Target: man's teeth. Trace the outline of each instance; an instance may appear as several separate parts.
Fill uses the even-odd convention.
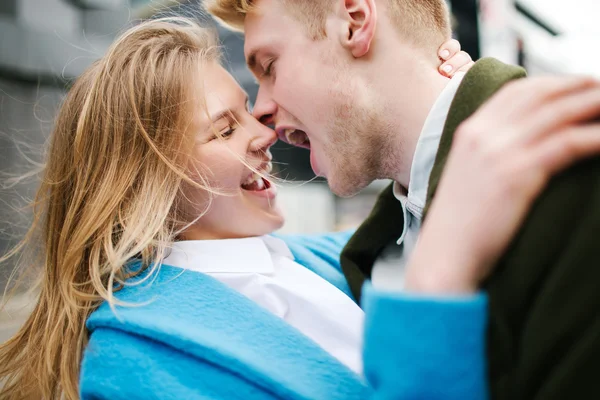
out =
[[[284,134],[288,143],[292,143],[292,135],[295,131],[295,129],[285,129],[284,132]]]
[[[291,144],[301,144],[305,143],[307,139],[307,135],[303,132],[295,129],[285,129],[284,132],[287,141]]]

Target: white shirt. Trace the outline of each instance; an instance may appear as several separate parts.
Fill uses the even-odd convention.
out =
[[[394,183],[394,196],[401,202],[404,218],[404,225],[402,234],[396,242],[385,247],[381,254],[375,262],[372,273],[372,283],[377,289],[398,290],[403,289],[405,267],[417,242],[427,195],[429,179],[435,160],[446,120],[453,100],[465,74],[461,72],[455,75],[446,86],[434,104],[425,122],[417,144],[411,168],[408,192],[397,182]]]
[[[304,334],[358,374],[362,374],[362,343],[364,316],[362,309],[344,293],[321,277],[294,261],[294,257],[283,240],[268,236],[250,238],[214,240],[183,241],[174,243],[171,253],[163,260],[165,264],[203,273],[212,277],[239,292],[284,320]]]

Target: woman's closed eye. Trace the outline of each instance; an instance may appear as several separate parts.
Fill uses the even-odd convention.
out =
[[[232,126],[229,126],[225,129],[220,131],[219,134],[218,138],[225,139],[227,139],[232,136],[235,131],[236,128]]]
[[[237,120],[231,112],[229,112],[221,118],[215,123],[214,127],[214,137],[210,140],[217,139],[229,139],[233,135],[239,124],[238,124]]]

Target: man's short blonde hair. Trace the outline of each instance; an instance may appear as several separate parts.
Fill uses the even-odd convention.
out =
[[[387,0],[391,16],[391,20],[395,22],[399,33],[414,44],[420,46],[432,47],[435,51],[446,40],[450,38],[451,32],[449,11],[445,0]],[[333,11],[334,0],[280,0],[295,18],[306,26],[309,34],[315,39],[325,38],[325,21],[328,14]],[[253,8],[253,0],[205,0],[205,6],[208,11],[232,30],[243,31],[245,17]]]

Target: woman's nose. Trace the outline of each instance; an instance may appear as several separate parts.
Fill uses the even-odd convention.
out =
[[[258,121],[265,125],[272,124],[274,116],[277,111],[277,106],[275,102],[271,99],[269,92],[264,86],[260,85],[258,91],[252,114],[256,119]]]
[[[257,121],[256,129],[257,129],[256,135],[251,145],[251,151],[260,151],[258,150],[266,151],[273,145],[275,144],[278,138],[276,132],[272,129],[262,124]]]

